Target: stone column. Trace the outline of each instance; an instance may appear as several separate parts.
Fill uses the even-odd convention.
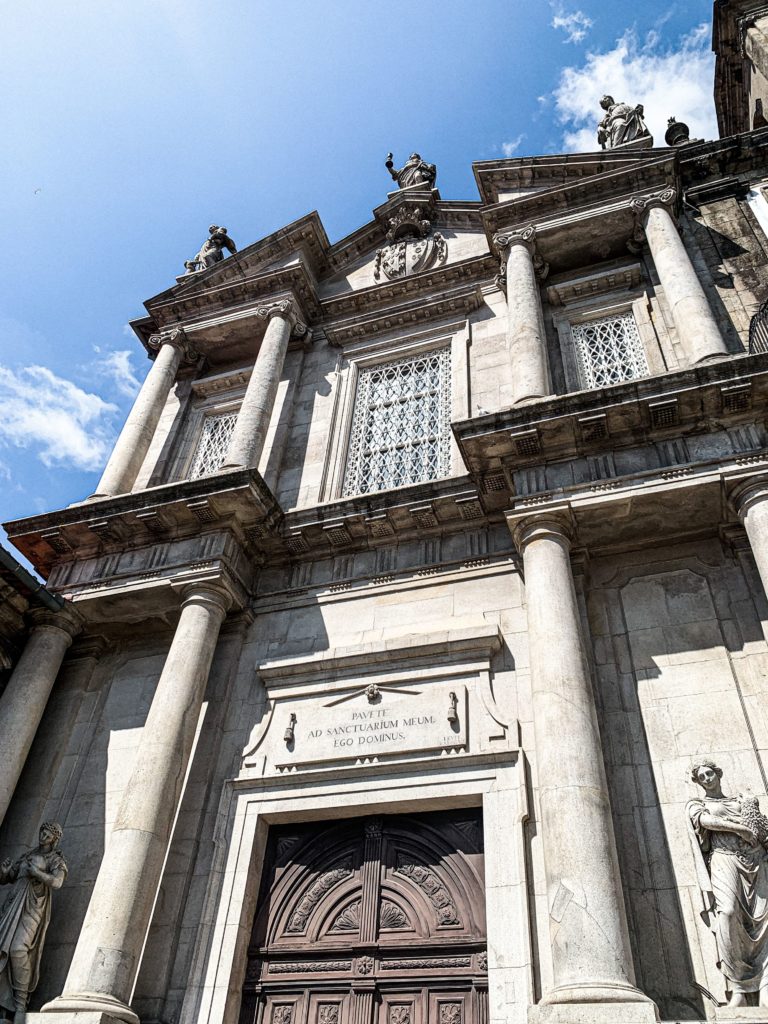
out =
[[[754,480],[743,483],[731,496],[731,501],[747,533],[754,559],[760,575],[766,595],[768,596],[768,480]]]
[[[294,303],[290,300],[285,300],[271,306],[260,309],[257,315],[267,320],[267,325],[237,419],[222,468],[257,468],[263,450],[291,334],[295,327],[303,332],[307,328],[299,327]]]
[[[129,492],[134,484],[150,445],[171,388],[175,382],[179,366],[185,354],[185,334],[181,328],[165,333],[151,336],[149,344],[158,349],[157,355],[135,401],[112,452],[97,488],[92,498],[108,497]]]
[[[209,582],[189,585],[182,593],[181,613],[143,730],[132,773],[123,795],[80,933],[63,994],[43,1007],[43,1012],[100,1012],[131,1024],[138,1024],[138,1017],[128,1008],[136,977],[191,752],[207,680],[220,629],[232,599],[225,589]]]
[[[633,205],[639,216],[667,302],[670,308],[681,344],[691,364],[714,358],[723,358],[729,354],[713,313],[681,237],[671,210],[677,195],[674,189],[669,188],[651,197],[634,200]]]
[[[4,819],[65,654],[82,625],[80,615],[72,608],[67,606],[57,613],[37,608],[30,615],[33,625],[24,650],[0,698],[0,822]]]
[[[508,350],[512,368],[513,404],[544,397],[551,393],[549,380],[545,329],[537,273],[544,274],[547,266],[535,253],[535,228],[529,227],[524,230],[499,233],[494,238],[494,244],[506,261],[507,329]]]
[[[631,1019],[655,1020],[655,1005],[636,988],[614,834],[591,679],[585,654],[569,553],[571,543],[568,511],[508,519],[524,564],[540,821],[547,887],[554,986],[535,1010],[543,1020],[603,1020],[603,1016],[584,1015],[584,1004],[610,1004],[610,1021],[623,1019],[616,1003],[644,1004],[630,1008]],[[562,1004],[578,1004],[572,1012]]]

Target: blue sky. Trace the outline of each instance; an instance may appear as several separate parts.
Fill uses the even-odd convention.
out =
[[[717,137],[712,97],[711,5],[701,0],[588,0],[558,3],[547,0],[386,0],[217,0],[38,0],[33,5],[3,0],[0,57],[2,152],[0,156],[5,255],[0,285],[0,516],[3,521],[64,506],[90,494],[148,363],[126,323],[143,312],[142,301],[169,286],[205,238],[209,223],[225,224],[240,248],[316,208],[333,242],[364,223],[392,186],[382,162],[390,149],[399,165],[413,149],[438,166],[438,186],[444,199],[476,199],[472,160],[591,149],[603,91],[644,106],[658,145],[670,114],[689,122],[694,137]]]

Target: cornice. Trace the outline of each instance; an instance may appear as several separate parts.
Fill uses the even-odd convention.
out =
[[[467,315],[481,307],[483,301],[482,290],[478,284],[470,282],[462,287],[444,291],[432,298],[421,297],[389,307],[385,310],[362,315],[358,314],[323,326],[330,345],[340,346],[402,328],[436,321],[458,315]]]
[[[496,261],[490,253],[446,265],[414,276],[391,281],[324,298],[321,304],[325,323],[333,326],[333,321],[378,310],[389,309],[395,310],[417,296],[429,297],[465,283],[491,281],[496,270]]]

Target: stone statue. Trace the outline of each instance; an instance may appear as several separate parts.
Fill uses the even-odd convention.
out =
[[[67,867],[63,855],[57,848],[63,833],[59,824],[47,821],[41,827],[39,833],[39,845],[15,861],[5,860],[0,866],[0,884],[11,884],[12,888],[0,908],[0,1008],[14,1012],[14,1024],[23,1024],[29,996],[38,983],[41,953],[51,914],[51,890],[60,888],[67,876]]]
[[[234,241],[228,236],[226,227],[211,225],[209,229],[209,237],[203,244],[200,250],[192,260],[185,261],[185,266],[188,274],[207,269],[225,258],[222,250],[226,249],[233,254],[237,251]]]
[[[395,170],[393,162],[393,153],[388,153],[385,165],[391,176],[397,183],[400,189],[408,188],[412,186],[422,186],[427,189],[431,189],[435,186],[436,176],[436,165],[424,162],[418,153],[412,153],[407,162],[400,170]]]
[[[625,103],[616,103],[611,95],[604,95],[599,104],[606,113],[598,126],[597,139],[602,149],[613,149],[641,138],[651,139],[650,133],[643,119],[644,109],[642,105],[638,105],[634,108]]]
[[[768,1006],[768,850],[768,819],[760,812],[756,797],[746,795],[731,797],[724,795],[721,785],[722,770],[710,759],[700,759],[691,767],[691,779],[704,789],[703,797],[689,801],[686,809],[698,880],[703,900],[702,918],[715,935],[718,955],[718,966],[725,978],[730,1007],[742,1007],[759,1000],[759,1006]]]

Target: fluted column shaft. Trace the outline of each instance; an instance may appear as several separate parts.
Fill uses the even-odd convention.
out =
[[[183,332],[175,331],[165,335],[156,336],[159,347],[156,357],[133,405],[109,459],[93,498],[112,496],[129,492],[134,484],[150,446],[169,393],[174,383],[184,353]]]
[[[63,994],[43,1008],[44,1012],[73,1012],[93,1010],[136,1024],[138,1017],[128,1008],[176,814],[202,704],[203,696],[221,625],[230,603],[229,595],[212,584],[191,585],[184,595],[179,620],[145,724],[130,779],[124,792],[79,937]]]
[[[506,260],[507,322],[507,343],[512,372],[513,404],[540,398],[550,394],[545,328],[533,246],[535,237],[533,228],[522,231],[501,233],[494,238],[495,244]]]
[[[0,698],[0,822],[4,818],[28,755],[65,654],[81,627],[80,617],[71,609],[65,608],[60,612],[38,611],[32,612],[33,627],[23,652]]]
[[[544,996],[544,1004],[626,1002],[645,1001],[652,1020],[652,1004],[634,987],[634,975],[604,765],[591,680],[584,650],[570,558],[570,537],[566,518],[526,517],[514,527],[515,541],[523,556],[526,595],[540,819],[547,886],[554,980],[554,989]]]
[[[675,198],[672,191],[655,198],[638,202],[643,211],[642,221],[647,241],[666,299],[671,311],[679,338],[690,364],[727,355],[727,349],[714,315],[681,237],[668,205]]]
[[[256,468],[262,454],[282,372],[289,341],[295,322],[293,303],[286,301],[260,311],[260,315],[268,318],[267,325],[237,419],[222,468]]]

